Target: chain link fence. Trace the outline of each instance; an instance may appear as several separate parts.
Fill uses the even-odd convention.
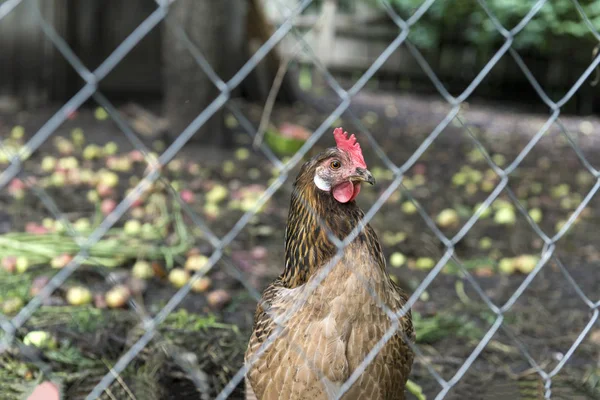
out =
[[[452,96],[435,74],[419,50],[407,39],[410,32],[436,0],[427,0],[407,19],[401,18],[386,1],[382,2],[389,16],[398,27],[398,35],[349,90],[344,90],[315,55],[303,36],[293,26],[293,19],[311,4],[312,0],[301,0],[293,10],[280,3],[280,11],[287,18],[231,79],[225,82],[216,73],[180,27],[170,24],[197,62],[198,68],[205,72],[221,92],[155,160],[147,156],[150,151],[136,135],[109,100],[98,89],[98,85],[143,38],[168,16],[171,1],[157,0],[155,11],[148,17],[93,71],[89,70],[50,25],[38,14],[38,21],[45,34],[85,82],[84,86],[45,123],[17,154],[8,154],[11,163],[0,175],[0,189],[4,188],[16,177],[20,177],[57,219],[63,222],[79,247],[79,253],[14,317],[0,316],[0,325],[5,334],[0,345],[0,353],[16,342],[17,330],[22,327],[47,298],[54,292],[90,257],[89,249],[101,239],[153,182],[161,180],[160,167],[168,164],[202,125],[222,107],[226,107],[238,120],[252,138],[257,130],[234,102],[230,101],[232,92],[285,35],[291,35],[311,58],[339,99],[339,105],[320,125],[296,154],[284,163],[264,144],[259,147],[265,158],[281,172],[260,198],[253,210],[246,212],[226,235],[219,237],[210,230],[201,217],[181,202],[182,208],[204,233],[213,248],[206,267],[200,271],[168,301],[162,310],[152,318],[131,298],[128,305],[139,314],[145,330],[89,393],[86,399],[97,399],[115,381],[133,359],[158,335],[157,328],[182,301],[196,280],[207,274],[223,257],[225,248],[232,243],[260,208],[290,177],[290,171],[300,163],[311,148],[343,113],[358,122],[350,107],[353,98],[368,82],[392,53],[402,46],[407,48],[451,108],[445,117],[404,164],[394,165],[364,125],[361,133],[394,175],[394,180],[366,213],[363,222],[368,223],[392,194],[398,190],[411,199],[410,191],[403,186],[403,177],[451,122],[456,121],[464,127],[490,167],[500,178],[499,183],[483,203],[453,237],[446,236],[422,207],[415,202],[422,220],[445,247],[444,253],[413,293],[403,310],[395,312],[380,304],[394,323],[340,389],[336,398],[341,398],[397,330],[399,320],[416,302],[448,262],[452,260],[460,267],[462,274],[495,316],[493,323],[475,348],[450,379],[445,379],[425,360],[418,346],[411,346],[441,388],[435,399],[443,399],[466,373],[497,331],[505,329],[505,316],[549,260],[553,259],[590,310],[591,318],[559,363],[550,371],[539,365],[515,337],[515,342],[522,354],[543,381],[545,398],[553,398],[553,378],[560,372],[597,321],[600,303],[587,297],[555,254],[556,246],[600,188],[600,171],[594,168],[560,120],[561,109],[587,80],[600,62],[600,53],[596,56],[582,75],[562,99],[554,102],[544,91],[512,45],[515,36],[527,25],[547,1],[538,0],[523,20],[511,29],[504,28],[483,0],[477,0],[504,40],[503,44],[467,88],[459,96]],[[56,130],[74,111],[90,98],[98,102],[107,112],[133,146],[143,153],[150,167],[143,178],[89,236],[83,237],[73,227],[50,195],[22,171],[23,164]],[[550,111],[550,116],[510,165],[502,168],[496,164],[459,114],[462,105],[472,94],[500,59],[507,54],[514,60]],[[539,262],[505,304],[494,304],[455,253],[455,247],[503,190],[512,198],[517,208],[544,243]],[[557,125],[583,164],[596,180],[592,188],[554,237],[545,233],[531,217],[508,185],[512,175],[552,125]],[[330,234],[330,239],[339,249],[335,257],[322,269],[305,294],[282,318],[283,325],[305,302],[307,297],[326,276],[343,254],[344,248],[357,237],[361,229],[358,225],[347,238],[338,238]],[[226,399],[243,380],[247,366],[242,366],[216,398]],[[174,351],[174,358],[194,381],[201,393],[206,382],[187,367]],[[21,3],[28,0],[8,0],[0,4],[0,21]],[[593,35],[600,41],[600,33],[596,31],[577,0],[571,0]],[[264,342],[258,355],[265,351],[281,333],[283,326]],[[254,288],[246,286],[257,301],[260,295]],[[40,358],[33,360],[44,371],[44,363]]]

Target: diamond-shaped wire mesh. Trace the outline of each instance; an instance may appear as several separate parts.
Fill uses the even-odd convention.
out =
[[[180,26],[168,22],[167,17],[172,1],[156,1],[156,9],[93,71],[87,68],[65,41],[43,17],[36,6],[36,20],[43,32],[86,84],[50,118],[16,154],[4,146],[0,149],[11,162],[0,175],[0,190],[18,177],[36,195],[51,214],[62,223],[78,249],[77,253],[12,319],[0,314],[0,326],[3,332],[0,353],[15,345],[24,347],[17,337],[19,331],[51,296],[88,260],[102,266],[102,260],[92,255],[92,249],[143,195],[158,181],[171,193],[184,213],[202,232],[211,249],[206,265],[198,271],[153,316],[132,298],[127,301],[139,320],[140,334],[131,339],[126,350],[104,376],[89,390],[86,399],[96,399],[109,392],[116,380],[131,395],[120,376],[127,367],[152,342],[167,343],[157,329],[184,300],[195,283],[220,263],[247,289],[254,300],[260,300],[260,294],[247,280],[225,249],[246,229],[258,212],[284,185],[291,173],[318,141],[341,116],[348,117],[368,140],[368,144],[392,173],[391,182],[365,214],[361,224],[357,225],[347,237],[338,237],[320,222],[329,239],[337,248],[335,256],[322,267],[291,308],[277,317],[280,328],[274,329],[255,355],[235,373],[216,398],[227,399],[243,380],[249,368],[281,335],[286,325],[338,263],[347,248],[398,190],[413,206],[443,250],[437,260],[401,310],[390,310],[369,286],[367,278],[358,276],[373,299],[386,314],[391,322],[387,331],[335,393],[334,398],[339,399],[350,389],[389,340],[399,331],[400,320],[427,291],[435,279],[449,263],[455,264],[462,276],[479,297],[490,316],[488,329],[478,339],[466,359],[460,361],[454,373],[448,378],[439,373],[417,345],[409,343],[420,361],[441,388],[435,398],[444,399],[467,373],[482,352],[500,332],[508,336],[516,345],[523,357],[544,383],[544,398],[553,398],[553,378],[559,374],[597,322],[600,302],[586,294],[563,263],[557,251],[557,244],[574,224],[600,188],[600,174],[560,119],[561,108],[572,98],[600,63],[600,54],[595,56],[589,66],[563,97],[554,102],[544,90],[513,46],[514,39],[532,20],[547,1],[538,0],[522,20],[509,30],[503,27],[484,0],[478,2],[504,42],[469,85],[457,96],[451,95],[418,48],[408,38],[413,28],[438,0],[426,0],[406,19],[401,18],[387,1],[380,2],[398,29],[397,35],[366,71],[346,91],[319,59],[304,36],[293,24],[294,19],[312,4],[313,0],[302,0],[292,9],[278,0],[273,2],[285,20],[229,81],[223,81]],[[199,128],[221,108],[226,108],[252,139],[256,136],[257,130],[232,98],[232,92],[285,36],[291,37],[296,47],[305,53],[337,97],[335,108],[320,124],[297,152],[284,163],[262,142],[259,151],[278,173],[266,190],[221,238],[209,226],[204,218],[196,213],[182,200],[173,184],[161,174],[161,169],[168,165]],[[106,111],[134,149],[138,150],[147,164],[144,176],[116,207],[88,235],[82,235],[73,226],[49,193],[24,171],[23,165],[87,99],[93,99]],[[107,97],[98,90],[98,84],[163,20],[189,51],[201,71],[209,77],[220,93],[160,155],[156,156],[138,137]],[[390,159],[381,145],[350,106],[353,99],[400,46],[405,47],[448,105],[450,110],[407,160],[398,165]],[[442,231],[405,183],[407,173],[437,141],[452,122],[462,129],[482,159],[499,179],[486,198],[452,237]],[[550,112],[550,116],[512,161],[505,167],[498,165],[461,113],[461,108],[501,59],[508,56],[512,58]],[[543,244],[539,259],[514,292],[502,303],[498,303],[489,296],[458,254],[457,247],[483,215],[504,192]],[[549,234],[533,218],[509,184],[527,156],[553,126],[558,127],[560,134],[595,181],[555,234]],[[507,323],[508,314],[549,262],[554,263],[589,311],[589,321],[553,368],[541,365]],[[206,374],[193,366],[180,350],[169,346],[169,353],[201,393],[206,393]],[[596,40],[600,35],[577,0],[571,2]],[[26,0],[8,0],[0,4],[0,22],[17,7]],[[30,361],[48,375],[52,374],[46,361],[36,353],[28,353]],[[109,273],[105,278],[111,286],[119,283]],[[292,347],[307,361],[309,356],[292,343]],[[313,373],[323,378],[322,372],[313,364]]]

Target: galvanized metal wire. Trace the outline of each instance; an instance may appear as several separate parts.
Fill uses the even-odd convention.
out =
[[[418,346],[411,345],[422,362],[440,386],[436,399],[443,399],[465,374],[498,330],[502,329],[514,342],[524,357],[545,383],[545,398],[552,399],[552,380],[561,370],[598,320],[600,303],[588,298],[556,254],[556,244],[565,234],[600,188],[600,172],[589,162],[560,119],[561,108],[571,99],[600,63],[600,54],[596,56],[585,71],[561,99],[554,101],[543,89],[512,45],[515,37],[535,16],[547,0],[538,0],[523,19],[510,30],[502,26],[484,0],[477,1],[505,41],[462,93],[454,96],[447,90],[416,46],[408,39],[411,29],[437,0],[425,0],[407,20],[400,17],[386,0],[381,0],[386,12],[399,29],[398,34],[350,89],[345,90],[318,58],[303,35],[293,25],[293,20],[314,1],[299,0],[294,10],[279,2],[278,7],[285,20],[229,81],[223,81],[180,26],[168,22],[167,17],[172,1],[156,1],[156,9],[93,71],[89,70],[60,36],[38,11],[36,16],[44,33],[86,84],[43,125],[17,154],[11,154],[11,163],[0,175],[0,190],[18,175],[24,180],[56,219],[62,221],[80,248],[79,252],[12,320],[0,314],[0,327],[5,333],[0,346],[0,351],[14,342],[16,333],[48,297],[66,281],[89,256],[88,249],[100,240],[154,181],[160,180],[173,192],[169,182],[160,176],[159,168],[169,162],[204,123],[224,106],[237,118],[242,128],[253,138],[257,130],[231,98],[231,93],[285,36],[289,35],[308,56],[337,97],[340,102],[296,154],[284,164],[264,143],[259,149],[271,164],[280,170],[280,174],[262,195],[253,209],[245,213],[222,238],[211,231],[202,218],[181,202],[182,209],[204,233],[213,250],[206,268],[195,273],[191,281],[177,291],[160,312],[151,318],[131,299],[130,306],[139,316],[145,332],[120,358],[86,397],[90,400],[98,398],[157,334],[157,328],[188,294],[195,280],[205,275],[219,262],[224,263],[257,301],[261,294],[246,283],[242,274],[223,252],[233,241],[267,200],[277,192],[290,177],[290,172],[337,119],[344,115],[356,123],[382,161],[394,173],[394,179],[366,213],[362,222],[346,238],[337,238],[329,231],[329,238],[338,248],[336,255],[319,271],[293,307],[278,317],[281,324],[262,345],[257,355],[239,370],[216,398],[226,399],[243,379],[249,367],[280,335],[286,322],[303,306],[306,300],[343,256],[345,247],[349,245],[395,191],[399,190],[414,203],[424,223],[445,248],[442,256],[415,290],[401,311],[388,310],[373,291],[368,291],[392,320],[391,326],[337,393],[336,399],[341,398],[400,327],[400,319],[420,297],[450,260],[458,265],[464,278],[471,285],[483,302],[495,315],[494,321],[471,353],[450,379],[443,379],[424,358]],[[29,179],[22,170],[23,163],[50,137],[69,115],[91,97],[104,108],[132,145],[144,155],[149,166],[148,172],[137,185],[88,237],[80,237],[48,193]],[[220,91],[218,95],[156,160],[149,157],[149,150],[122,118],[108,99],[98,89],[98,83],[150,32],[163,20],[173,30],[202,70]],[[406,47],[451,109],[403,165],[395,165],[350,107],[353,98],[402,44]],[[404,175],[432,145],[452,121],[458,122],[500,180],[488,197],[453,237],[447,237],[419,203],[415,201],[403,184]],[[462,105],[506,53],[512,57],[548,109],[549,117],[515,159],[505,168],[496,165],[459,112]],[[485,293],[457,255],[455,247],[471,229],[480,217],[504,191],[544,244],[539,263],[504,304],[497,304]],[[589,321],[560,361],[552,370],[547,371],[533,359],[526,348],[503,322],[506,314],[549,261],[553,260],[591,312]],[[596,181],[583,200],[556,234],[550,235],[534,222],[508,185],[512,175],[524,159],[553,125],[557,126],[586,169],[595,177]],[[8,0],[0,4],[0,21],[22,3],[28,0]],[[600,40],[600,36],[577,0],[571,1],[594,37]],[[40,358],[32,360],[45,371],[49,368]],[[202,382],[195,381],[202,391]],[[323,375],[315,369],[317,376]]]

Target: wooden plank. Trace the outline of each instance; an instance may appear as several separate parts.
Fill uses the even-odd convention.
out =
[[[36,9],[37,7],[46,21],[62,36],[65,31],[65,0],[33,0],[22,3],[18,6],[0,22],[0,93],[16,97],[22,107],[38,107],[48,103],[52,96],[54,88],[64,87],[64,62],[60,60],[60,56],[41,28]]]
[[[102,90],[111,93],[153,93],[157,94],[162,92],[163,81],[161,67],[161,26],[158,26],[136,45],[131,51],[100,84]],[[104,15],[101,25],[96,27],[101,32],[100,36],[101,48],[98,52],[103,60],[133,31],[156,9],[155,1],[139,0],[102,0],[101,4]]]
[[[0,21],[0,94],[9,95],[17,95],[17,64],[15,63],[16,55],[16,50],[18,46],[18,41],[17,36],[19,31],[19,19],[22,12],[23,4],[20,4]]]

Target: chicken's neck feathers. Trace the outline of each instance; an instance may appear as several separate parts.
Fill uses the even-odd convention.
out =
[[[362,224],[364,214],[355,201],[344,203],[337,202],[330,193],[319,190],[310,179],[300,179],[296,181],[291,201],[285,236],[285,267],[281,280],[285,287],[293,288],[303,284],[317,271],[335,256],[338,249],[328,237],[328,232],[341,240],[345,239],[357,225]],[[362,246],[365,251],[369,252],[379,268],[386,269],[380,242],[370,225],[365,224],[353,242]]]

